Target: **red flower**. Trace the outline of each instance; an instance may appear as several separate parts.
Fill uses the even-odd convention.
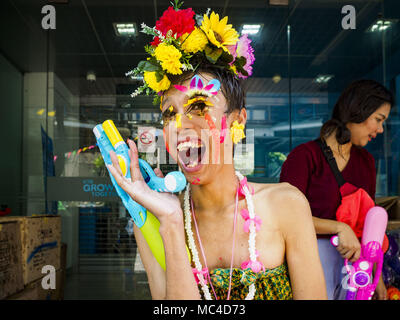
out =
[[[181,36],[185,33],[189,33],[194,30],[195,22],[193,18],[195,13],[191,8],[175,11],[171,5],[163,14],[160,18],[156,23],[156,29],[158,30],[165,36],[170,29],[173,35]],[[160,43],[160,41],[157,36],[151,44],[151,45],[156,46]]]
[[[159,37],[155,37],[153,41],[151,42],[151,46],[156,47],[161,43],[159,42],[161,42]]]

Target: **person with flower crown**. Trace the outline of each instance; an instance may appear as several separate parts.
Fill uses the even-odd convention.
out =
[[[246,178],[234,169],[233,160],[234,146],[245,138],[244,128],[246,120],[245,97],[241,81],[253,73],[254,51],[247,35],[239,36],[226,17],[222,19],[214,12],[198,15],[190,8],[180,9],[181,3],[175,0],[174,5],[168,8],[152,29],[142,23],[142,31],[153,36],[153,41],[145,49],[149,56],[127,75],[132,76],[143,74],[144,82],[132,95],[144,93],[155,95],[155,103],[160,103],[166,147],[171,156],[178,164],[188,182],[186,189],[180,196],[152,191],[144,181],[139,169],[137,148],[134,142],[129,140],[131,163],[131,180],[125,179],[121,174],[116,155],[111,153],[113,165],[108,167],[118,184],[135,200],[155,215],[161,224],[159,230],[164,244],[166,267],[165,272],[155,259],[140,230],[135,226],[134,231],[142,261],[147,273],[152,299],[326,299],[326,291],[322,267],[319,258],[316,238],[308,202],[301,192],[287,184],[260,184],[247,182]],[[186,247],[191,251],[189,260]],[[161,171],[156,171],[157,175],[162,176]]]

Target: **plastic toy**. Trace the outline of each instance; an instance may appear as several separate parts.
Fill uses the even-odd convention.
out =
[[[368,211],[365,220],[362,237],[361,246],[361,254],[359,259],[350,266],[347,259],[345,259],[345,264],[347,272],[349,276],[348,288],[346,296],[346,300],[370,300],[375,290],[382,271],[383,261],[383,256],[382,245],[386,229],[388,216],[386,210],[381,207],[375,206]],[[337,236],[331,237],[331,243],[336,246],[338,245]],[[375,274],[372,276],[374,264],[376,264]]]
[[[132,199],[116,182],[113,176],[109,172],[111,180],[116,191],[132,218],[135,224],[139,227],[151,250],[154,256],[162,268],[165,270],[165,257],[163,243],[159,231],[160,224],[156,217]],[[123,174],[127,179],[131,179],[130,172],[130,160],[128,151],[129,149],[114,124],[112,120],[108,120],[101,124],[96,125],[93,130],[101,153],[105,163],[108,165],[112,164],[110,155],[110,151],[114,151],[118,157],[119,165]],[[186,179],[182,173],[178,171],[167,174],[165,178],[157,177],[148,163],[141,159],[139,159],[140,170],[145,181],[151,189],[160,192],[178,192],[184,189],[186,183]]]

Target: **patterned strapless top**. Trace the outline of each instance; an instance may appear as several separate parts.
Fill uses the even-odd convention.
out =
[[[232,273],[232,281],[230,299],[235,300],[244,300],[249,291],[249,286],[254,282],[256,289],[254,300],[289,300],[293,299],[287,265],[286,262],[281,265],[272,269],[267,269],[258,273],[254,273],[250,268],[245,270],[238,268],[233,268]],[[210,272],[211,280],[216,294],[219,300],[225,300],[227,297],[229,286],[229,279],[230,269],[216,268]],[[208,283],[211,295],[214,299],[214,295],[211,287]],[[200,285],[199,289],[203,299],[204,298]]]

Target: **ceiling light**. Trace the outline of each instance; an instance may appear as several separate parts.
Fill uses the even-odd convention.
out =
[[[284,6],[288,6],[289,4],[289,0],[269,0],[269,4],[271,5]]]
[[[241,34],[256,35],[260,33],[263,26],[262,24],[243,24],[241,28]]]
[[[370,32],[380,32],[385,30],[389,28],[395,23],[397,22],[397,19],[389,19],[379,18],[365,31]]]
[[[117,36],[135,36],[137,32],[136,23],[113,23],[113,26]]]
[[[312,81],[316,83],[323,84],[328,83],[329,80],[335,76],[333,75],[326,74],[328,75],[319,74],[321,75],[317,75],[315,79]]]
[[[96,73],[95,75],[94,71],[88,71],[86,77],[87,81],[91,82],[95,82],[96,80]]]
[[[276,84],[280,82],[281,80],[281,76],[278,74],[277,74],[272,77],[272,81]]]

